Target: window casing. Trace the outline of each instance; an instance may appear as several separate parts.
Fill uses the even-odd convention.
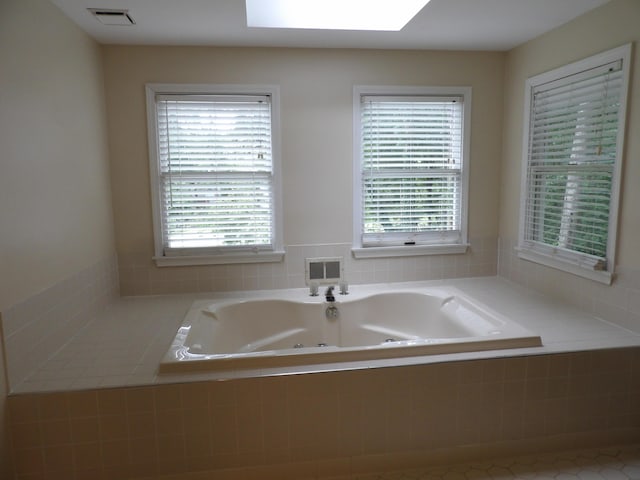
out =
[[[471,89],[466,87],[379,87],[355,86],[354,91],[354,227],[353,254],[357,257],[402,256],[445,253],[465,253],[467,246],[467,203]]]
[[[611,282],[614,267],[620,181],[625,123],[626,102],[629,72],[630,44],[528,79],[526,84],[521,207],[518,255],[522,258],[566,271],[607,284]]]
[[[154,216],[155,260],[159,266],[274,261],[282,260],[279,148],[279,98],[277,86],[172,85],[148,84],[146,88],[147,96],[152,203]]]

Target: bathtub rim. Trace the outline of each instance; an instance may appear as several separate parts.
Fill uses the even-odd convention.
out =
[[[513,332],[507,337],[503,333],[482,341],[474,337],[464,337],[439,339],[408,345],[406,341],[355,347],[318,347],[312,346],[299,349],[294,348],[241,353],[197,354],[185,352],[188,348],[178,340],[180,329],[185,327],[191,312],[214,303],[218,309],[231,304],[270,300],[281,300],[312,304],[328,304],[322,296],[304,297],[306,289],[259,290],[255,291],[230,292],[219,298],[197,299],[193,301],[176,333],[168,350],[162,358],[158,368],[158,374],[181,374],[241,370],[313,366],[324,364],[336,364],[451,354],[475,352],[543,347],[542,337],[496,311],[481,301],[451,285],[443,284],[435,286],[408,286],[385,289],[379,284],[353,286],[348,298],[338,298],[337,303],[360,301],[370,297],[383,294],[416,293],[437,296],[445,301],[453,296],[464,299],[485,315],[490,315],[505,323]],[[177,359],[179,355],[189,357]]]

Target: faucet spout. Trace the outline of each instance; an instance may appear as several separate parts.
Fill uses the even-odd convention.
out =
[[[333,286],[329,286],[326,290],[325,295],[326,301],[329,302],[335,302],[335,297],[333,293],[333,291],[335,287]]]

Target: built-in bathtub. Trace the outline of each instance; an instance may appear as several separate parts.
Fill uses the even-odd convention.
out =
[[[423,287],[384,292],[358,285],[349,295],[336,295],[336,302],[329,301],[323,296],[312,297],[301,289],[276,291],[269,296],[244,294],[237,298],[197,300],[193,303],[160,365],[160,373],[169,373],[229,369],[278,367],[323,363],[330,363],[477,351],[534,347],[543,345],[540,336],[528,330],[453,287]]]

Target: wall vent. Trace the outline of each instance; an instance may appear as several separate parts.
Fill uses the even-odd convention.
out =
[[[122,26],[135,25],[135,22],[128,12],[128,10],[109,9],[89,8],[88,11],[101,23],[105,25],[113,25]]]
[[[341,257],[323,257],[319,258],[305,258],[305,281],[308,286],[314,283],[317,285],[338,284],[344,279],[343,258]]]

